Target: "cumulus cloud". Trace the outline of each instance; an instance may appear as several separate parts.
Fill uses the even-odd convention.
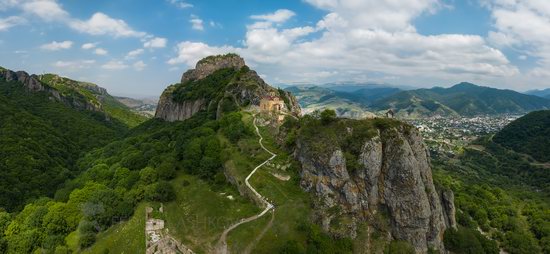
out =
[[[251,19],[259,20],[276,23],[281,23],[286,21],[292,17],[296,15],[294,12],[287,9],[281,9],[272,13],[260,15],[253,15],[252,14]]]
[[[162,48],[166,47],[167,41],[167,39],[165,38],[164,38],[157,37],[153,38],[144,42],[143,47],[146,48]]]
[[[108,35],[116,37],[143,37],[148,35],[144,32],[137,31],[132,28],[122,19],[116,19],[100,12],[95,13],[87,20],[82,20],[72,17],[68,12],[64,10],[61,4],[56,0],[0,0],[0,10],[7,10],[11,8],[17,8],[22,10],[25,15],[35,16],[48,22],[59,22],[67,25],[74,30],[84,33],[94,35]],[[15,21],[12,17],[11,22]]]
[[[142,54],[145,51],[142,49],[135,49],[137,50],[133,50],[127,53],[129,54],[126,55],[126,59],[133,59]]]
[[[97,48],[94,50],[94,54],[99,55],[107,55],[108,53],[108,51],[102,48]]]
[[[146,35],[146,33],[136,31],[129,27],[125,21],[120,19],[114,19],[103,13],[100,12],[93,14],[91,18],[85,21],[79,20],[74,20],[70,22],[70,27],[80,32],[89,34],[94,35],[111,35],[115,37],[142,37]]]
[[[108,70],[122,70],[128,68],[128,65],[121,61],[113,60],[102,65],[101,68]]]
[[[95,48],[97,44],[98,43],[86,43],[82,45],[81,48],[86,50]]]
[[[491,42],[500,47],[514,47],[514,49],[522,51],[527,55],[535,56],[541,59],[541,63],[546,67],[550,67],[550,46],[547,45],[550,40],[550,2],[537,0],[527,0],[523,1],[513,0],[486,0],[485,2],[492,14],[494,31],[491,32]]]
[[[60,42],[54,41],[53,42],[40,46],[41,49],[51,51],[56,51],[64,49],[69,49],[72,47],[73,43],[72,41],[64,41]]]
[[[212,47],[204,43],[198,42],[192,42],[186,41],[178,44],[176,49],[177,53],[177,56],[168,60],[168,64],[178,64],[183,63],[189,66],[194,66],[197,61],[207,56],[211,55],[215,55],[239,51],[239,49],[228,46],[218,47]]]
[[[134,63],[133,66],[135,70],[140,71],[144,70],[147,65],[142,61],[138,61]]]
[[[188,21],[191,23],[192,27],[192,29],[200,31],[203,31],[204,29],[203,20],[198,17],[194,15],[192,15],[190,20]]]
[[[48,21],[61,20],[67,20],[69,17],[69,15],[56,0],[32,0],[30,1],[25,1],[21,6],[23,10],[27,13],[33,14],[43,19]]]
[[[76,60],[74,61],[57,61],[54,63],[53,64],[54,67],[62,68],[66,70],[69,69],[83,69],[90,68],[94,63],[95,65],[95,60]]]
[[[25,19],[17,16],[9,16],[11,17],[1,18],[0,19],[0,32],[3,31],[5,31],[11,28],[12,27],[25,23],[26,21]]]
[[[409,1],[377,0],[305,0],[328,13],[313,26],[287,27],[281,24],[295,15],[292,11],[279,10],[269,14],[256,15],[250,16],[255,22],[248,25],[242,47],[235,48],[225,45],[215,46],[197,42],[186,41],[178,44],[176,57],[169,60],[170,64],[184,63],[192,67],[200,58],[206,55],[233,52],[239,53],[261,72],[266,73],[273,78],[270,82],[304,82],[365,81],[372,74],[403,82],[432,82],[429,86],[441,81],[450,82],[468,80],[472,81],[498,79],[516,75],[519,71],[500,50],[490,45],[485,38],[476,35],[448,34],[426,36],[418,33],[411,22],[421,15],[429,15],[444,7],[438,0],[413,0]]]
[[[166,1],[173,5],[181,9],[185,9],[193,7],[193,5],[182,0],[168,0]]]

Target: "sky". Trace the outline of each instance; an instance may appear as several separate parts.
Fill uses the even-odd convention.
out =
[[[448,86],[464,81],[492,87],[521,91],[550,88],[550,1],[544,0],[234,0],[0,0],[0,66],[14,70],[24,70],[34,74],[53,73],[79,80],[92,82],[108,89],[111,94],[138,97],[156,97],[170,84],[178,83],[184,71],[193,67],[204,56],[233,52],[238,54],[270,84],[378,83],[419,87]]]

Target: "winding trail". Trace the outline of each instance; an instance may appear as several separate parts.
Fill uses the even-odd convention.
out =
[[[249,182],[249,180],[256,172],[260,168],[270,161],[274,159],[277,155],[266,148],[262,143],[263,137],[260,133],[258,126],[256,124],[256,116],[254,113],[253,118],[253,124],[255,128],[256,133],[259,137],[259,143],[262,149],[272,156],[260,164],[246,177],[245,182],[246,185],[263,204],[265,208],[262,212],[258,214],[241,220],[225,229],[217,243],[216,253],[223,254],[228,254],[227,235],[233,230],[242,224],[250,222],[259,219],[272,209],[274,214],[274,205],[269,202],[266,198],[256,191]]]

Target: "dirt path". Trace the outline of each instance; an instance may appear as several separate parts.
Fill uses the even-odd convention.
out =
[[[268,212],[273,209],[274,214],[274,206],[263,196],[256,191],[249,182],[249,180],[256,172],[260,168],[270,161],[274,159],[277,155],[266,148],[262,143],[263,137],[260,133],[258,126],[256,124],[256,118],[253,114],[253,124],[255,128],[256,133],[259,137],[259,143],[263,150],[269,153],[272,156],[259,165],[246,177],[245,182],[246,185],[263,204],[265,208],[261,213],[241,220],[225,229],[217,243],[216,253],[223,254],[228,254],[227,236],[232,230],[236,228],[242,224],[253,221],[264,216]]]
[[[270,213],[272,214],[271,218],[267,225],[266,225],[262,231],[247,247],[243,253],[246,254],[247,254],[251,253],[253,249],[256,245],[263,237],[271,227],[272,227],[275,216],[275,214],[274,212]]]

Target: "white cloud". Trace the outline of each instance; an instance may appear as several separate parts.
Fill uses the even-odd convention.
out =
[[[30,1],[26,1],[21,4],[21,8],[27,13],[33,14],[47,21],[64,20],[68,19],[69,15],[56,0],[32,0]]]
[[[97,44],[98,43],[86,43],[82,45],[81,48],[86,50],[95,48]]]
[[[55,51],[65,49],[69,49],[72,47],[73,43],[72,41],[65,41],[61,42],[53,41],[53,42],[40,46],[41,49],[51,51]]]
[[[135,62],[133,65],[134,69],[138,71],[140,71],[144,70],[147,65],[142,61],[137,61],[139,62]]]
[[[17,16],[9,16],[11,17],[1,18],[0,19],[0,32],[3,31],[5,31],[11,28],[12,27],[25,23],[26,21],[25,19]]]
[[[55,61],[57,62],[53,63],[53,66],[60,68],[67,69],[83,69],[90,68],[94,63],[95,65],[95,60],[78,60],[74,61]]]
[[[204,30],[203,20],[196,16],[192,15],[190,20],[189,21],[192,25],[192,29],[202,31]]]
[[[167,39],[165,38],[156,37],[147,41],[143,43],[144,48],[162,48],[166,47],[167,41]]]
[[[133,50],[129,52],[128,53],[125,58],[128,59],[133,59],[138,56],[142,54],[145,51],[142,49],[135,49],[137,50]]]
[[[216,28],[220,28],[223,26],[219,23],[214,21],[209,21],[209,25],[212,27]]]
[[[522,74],[522,77],[531,82],[539,83],[540,84],[544,82],[540,77],[550,77],[548,69],[550,69],[550,37],[550,2],[543,0],[484,0],[483,3],[488,8],[491,13],[493,21],[493,30],[489,34],[489,41],[494,45],[500,48],[508,48],[520,53],[519,59],[523,60],[529,57],[537,59],[536,66]]]
[[[133,30],[124,20],[118,19],[114,19],[103,13],[97,12],[87,21],[76,20],[72,20],[69,24],[72,28],[80,32],[89,34],[94,35],[110,35],[116,37],[142,37],[146,35],[146,33]]]
[[[127,66],[124,62],[121,61],[113,60],[102,65],[101,68],[108,70],[122,70],[128,68],[128,64]]]
[[[368,82],[373,75],[381,78],[391,77],[393,81],[415,85],[430,85],[463,81],[482,82],[501,81],[518,74],[519,70],[507,58],[501,51],[493,47],[482,36],[460,34],[422,35],[417,32],[412,21],[421,15],[428,15],[442,8],[442,4],[436,0],[417,0],[405,1],[383,0],[305,0],[309,3],[326,11],[326,15],[313,26],[285,27],[279,25],[293,16],[288,12],[279,11],[269,14],[251,16],[256,22],[249,25],[241,47],[235,48],[227,45],[215,46],[197,42],[184,41],[178,44],[176,56],[167,62],[171,64],[183,63],[191,67],[202,57],[207,55],[234,52],[241,54],[252,67],[274,79],[269,82],[318,82],[355,81]]]
[[[193,5],[182,0],[168,0],[166,1],[173,5],[181,9],[185,9],[193,7]]]
[[[296,15],[295,14],[294,12],[287,9],[280,9],[273,13],[260,15],[252,15],[251,18],[256,20],[260,20],[270,22],[277,23],[281,23],[286,21],[292,17]]]
[[[227,53],[231,52],[235,52],[239,49],[227,46],[221,47],[211,47],[206,44],[199,42],[193,42],[185,41],[187,42],[182,42],[177,45],[177,56],[168,60],[168,64],[178,64],[183,63],[189,66],[194,66],[197,61],[207,56],[211,55],[215,55]]]
[[[102,48],[97,48],[94,50],[94,54],[99,55],[107,55],[108,53],[108,51]]]

